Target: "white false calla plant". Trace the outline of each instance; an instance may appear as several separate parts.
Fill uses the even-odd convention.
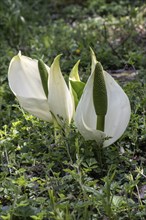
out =
[[[106,147],[110,145],[120,138],[124,132],[127,126],[130,119],[131,110],[129,100],[127,96],[123,90],[113,78],[113,77],[103,70],[102,65],[96,60],[96,56],[91,48],[92,65],[91,68],[91,74],[85,86],[83,93],[76,109],[75,120],[75,124],[79,131],[86,140],[95,140],[98,146]]]
[[[74,106],[72,98],[70,92],[62,75],[59,64],[59,60],[60,56],[57,56],[51,66],[51,68],[44,64],[42,60],[38,61],[22,55],[19,51],[18,55],[14,56],[11,61],[9,66],[8,75],[8,79],[10,88],[17,98],[21,106],[27,111],[33,115],[37,117],[46,121],[51,122],[57,121],[59,125],[63,126],[62,120],[69,124],[73,116],[73,112]]]

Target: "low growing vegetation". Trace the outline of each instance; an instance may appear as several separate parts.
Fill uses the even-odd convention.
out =
[[[30,0],[1,0],[0,7],[0,103],[0,219],[5,220],[98,220],[146,220],[146,60],[146,4],[142,1],[136,1],[122,0],[118,1],[102,0],[65,0],[61,1],[57,0],[40,0],[36,1]],[[90,64],[91,66],[89,47],[92,47],[105,70],[112,74],[129,97],[132,112],[130,122],[124,134],[117,142],[102,150],[102,154],[99,161],[95,156],[96,143],[92,141],[85,141],[72,122],[67,137],[61,129],[56,142],[54,138],[54,130],[52,125],[33,116],[23,110],[9,88],[7,75],[10,59],[21,50],[22,54],[29,57],[42,59],[50,66],[56,55],[62,53],[61,62],[62,71],[67,81],[72,66],[80,59],[79,72],[82,81],[86,82],[90,72]]]

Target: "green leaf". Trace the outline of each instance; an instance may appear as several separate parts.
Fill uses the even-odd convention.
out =
[[[48,72],[43,61],[42,60],[38,60],[38,67],[42,83],[45,94],[48,99]]]
[[[80,61],[79,59],[72,69],[70,74],[69,79],[73,81],[80,81],[80,78],[78,72],[78,68]]]
[[[73,88],[72,87],[72,92],[74,100],[75,105],[75,109],[77,107],[79,100],[77,94]]]
[[[70,83],[73,91],[73,95],[75,100],[75,105],[77,106],[78,103],[80,99],[84,89],[85,85],[86,84],[80,81],[74,81],[70,80]]]

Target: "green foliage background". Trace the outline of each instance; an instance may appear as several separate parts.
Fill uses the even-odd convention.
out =
[[[49,220],[91,220],[98,219],[141,220],[146,218],[146,117],[146,4],[142,1],[122,0],[118,1],[102,0],[40,0],[36,1],[30,0],[0,0],[0,7],[0,161],[0,219],[22,220],[26,219]],[[34,58],[42,58],[49,66],[57,54],[63,53],[61,60],[61,67],[66,80],[72,67],[78,59],[81,59],[79,70],[82,80],[86,81],[90,73],[90,54],[89,47],[93,48],[104,68],[111,73],[116,72],[120,84],[126,92],[131,102],[132,114],[130,123],[122,138],[110,147],[103,150],[102,155],[103,165],[94,159],[93,149],[96,143],[90,142],[85,142],[72,124],[68,137],[65,138],[63,132],[58,144],[54,142],[53,126],[32,116],[22,110],[8,86],[7,73],[10,59],[20,51],[25,55]],[[135,77],[131,77],[130,73],[139,73]]]

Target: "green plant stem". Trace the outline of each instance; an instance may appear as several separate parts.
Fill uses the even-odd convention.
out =
[[[65,139],[65,143],[68,156],[70,160],[71,164],[73,164],[73,162],[70,152],[69,146],[66,140]]]
[[[57,122],[58,121],[54,120],[54,136],[55,144],[59,144],[58,143],[60,139],[60,135],[61,137],[60,132],[60,127]]]
[[[98,145],[97,145],[93,147],[93,150],[94,156],[96,160],[99,165],[100,168],[103,168],[103,147]]]

